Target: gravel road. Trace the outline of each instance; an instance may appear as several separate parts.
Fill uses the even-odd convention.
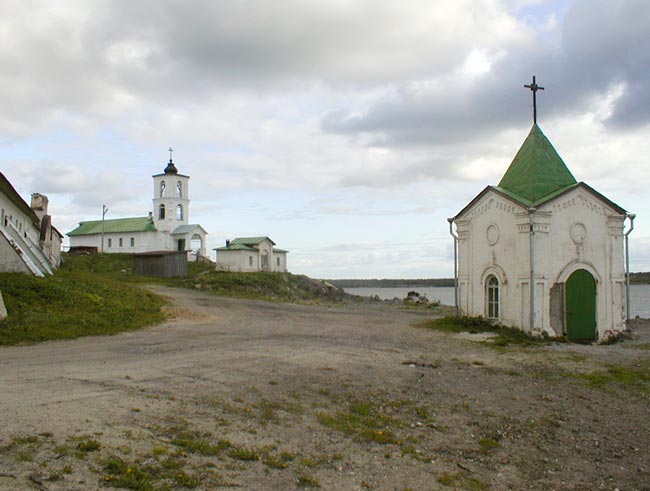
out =
[[[189,290],[152,287],[155,292],[171,298],[173,319],[156,327],[112,336],[43,343],[35,346],[0,348],[0,490],[93,490],[111,486],[135,489],[217,489],[283,490],[319,488],[330,490],[597,490],[650,490],[650,326],[645,320],[635,324],[633,339],[609,346],[558,344],[527,347],[493,347],[481,335],[450,335],[414,327],[434,314],[425,310],[402,310],[383,305],[305,306],[216,297]]]

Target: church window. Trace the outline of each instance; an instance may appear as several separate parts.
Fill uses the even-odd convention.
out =
[[[118,239],[119,245],[120,248],[123,247],[123,238],[120,238]]]
[[[165,190],[166,186],[165,181],[161,181],[160,184],[160,197],[165,197]]]
[[[500,301],[499,282],[497,276],[491,275],[487,278],[486,283],[487,317],[490,319],[498,319],[500,315]]]
[[[112,247],[112,240],[113,239],[109,238],[107,240],[107,247],[110,248]]]
[[[161,220],[165,219],[165,205],[163,204],[162,203],[159,207],[159,208],[158,218]]]
[[[249,256],[249,266],[252,266],[253,264],[253,257],[251,256]]]
[[[177,184],[177,196],[180,198],[182,198],[182,185],[181,181],[178,181]]]
[[[279,268],[280,264],[280,259],[278,256],[277,261],[277,265]]]
[[[132,237],[130,239],[130,247],[135,247],[135,239],[136,238]]]
[[[183,208],[181,204],[177,205],[176,215],[177,220],[183,220]]]

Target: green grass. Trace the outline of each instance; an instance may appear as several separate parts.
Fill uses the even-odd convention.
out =
[[[443,473],[437,477],[437,482],[447,487],[452,487],[455,489],[461,489],[469,491],[482,491],[488,488],[487,484],[475,478],[468,476],[461,472],[457,472],[455,473]]]
[[[584,374],[580,374],[574,375],[579,379],[585,381],[589,386],[603,390],[607,390],[618,387],[636,394],[646,396],[650,395],[650,367],[646,361],[645,366],[640,365],[632,367],[628,366],[609,364],[605,370]]]
[[[0,345],[7,345],[38,342],[47,340],[76,338],[81,336],[111,334],[123,331],[136,329],[163,321],[165,317],[161,310],[165,302],[161,297],[137,287],[92,273],[59,271],[56,275],[42,278],[16,273],[0,273],[0,286],[9,316],[0,322]]]
[[[111,456],[105,461],[103,469],[105,474],[104,479],[105,484],[112,487],[123,488],[136,491],[153,491],[158,476],[150,469],[146,469],[141,468],[135,463],[130,463],[115,456]]]
[[[99,274],[107,278],[130,283],[153,283],[176,287],[195,289],[219,295],[288,302],[312,302],[316,301],[337,302],[348,297],[342,290],[327,288],[322,281],[312,279],[303,275],[294,275],[290,273],[279,273],[257,272],[243,273],[223,271],[216,271],[212,265],[193,262],[188,262],[188,276],[184,278],[155,278],[132,275],[132,256],[128,254],[98,254],[96,255],[72,256],[65,255],[62,270],[78,273],[82,272]]]
[[[447,316],[419,324],[418,327],[436,330],[449,333],[460,333],[464,332],[473,333],[491,333],[496,334],[485,343],[495,346],[507,346],[511,345],[526,346],[542,344],[554,342],[561,342],[563,338],[534,337],[518,329],[500,325],[480,316],[476,317],[464,316]]]
[[[97,451],[101,448],[101,444],[97,440],[91,439],[83,439],[77,443],[77,449],[83,453],[87,453]]]
[[[317,419],[319,423],[325,426],[355,437],[363,441],[372,442],[383,444],[395,443],[396,439],[391,427],[397,424],[391,417],[377,411],[372,403],[355,401],[351,403],[347,410],[338,411],[335,413],[322,413],[318,414]]]
[[[317,479],[311,476],[304,474],[300,474],[297,478],[296,482],[299,487],[320,488],[320,484]]]
[[[193,432],[189,432],[185,431],[178,434],[171,442],[174,445],[182,448],[188,452],[208,456],[214,456],[219,455],[233,446],[228,440],[220,440],[214,443],[208,439]]]
[[[489,437],[483,437],[478,440],[479,447],[481,452],[486,454],[499,447],[500,447],[499,441],[493,438]]]
[[[182,488],[191,489],[198,487],[201,483],[200,478],[182,469],[184,462],[166,460],[161,466],[156,463],[152,463],[145,465],[137,461],[127,461],[117,456],[113,455],[104,460],[102,469],[103,473],[102,484],[110,487],[127,489],[137,491],[152,491],[178,489]],[[172,482],[172,486],[165,484]]]

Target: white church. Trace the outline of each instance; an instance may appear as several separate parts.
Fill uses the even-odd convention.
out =
[[[583,182],[578,182],[535,122],[498,186],[488,186],[454,217],[449,219],[451,233],[455,224],[458,256],[457,277],[457,303],[462,314],[475,316],[480,315],[507,325],[517,327],[532,334],[565,337],[571,340],[603,340],[625,329],[627,316],[625,240],[632,230],[634,216]],[[629,221],[628,230],[624,233],[626,217]]]
[[[206,256],[205,237],[207,233],[201,225],[189,223],[189,176],[180,174],[172,160],[170,148],[170,159],[162,174],[153,175],[153,211],[146,216],[140,217],[85,221],[80,222],[78,227],[68,233],[71,251],[88,250],[109,253],[140,253],[158,251],[185,251],[194,259]]]

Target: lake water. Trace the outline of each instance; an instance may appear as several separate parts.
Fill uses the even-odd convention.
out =
[[[414,286],[414,287],[360,288],[346,288],[345,292],[355,295],[366,296],[378,295],[381,299],[405,298],[409,291],[415,291],[426,296],[430,301],[439,300],[444,305],[454,305],[454,287],[420,287]],[[630,285],[630,308],[633,318],[638,315],[642,318],[650,318],[650,285]]]

